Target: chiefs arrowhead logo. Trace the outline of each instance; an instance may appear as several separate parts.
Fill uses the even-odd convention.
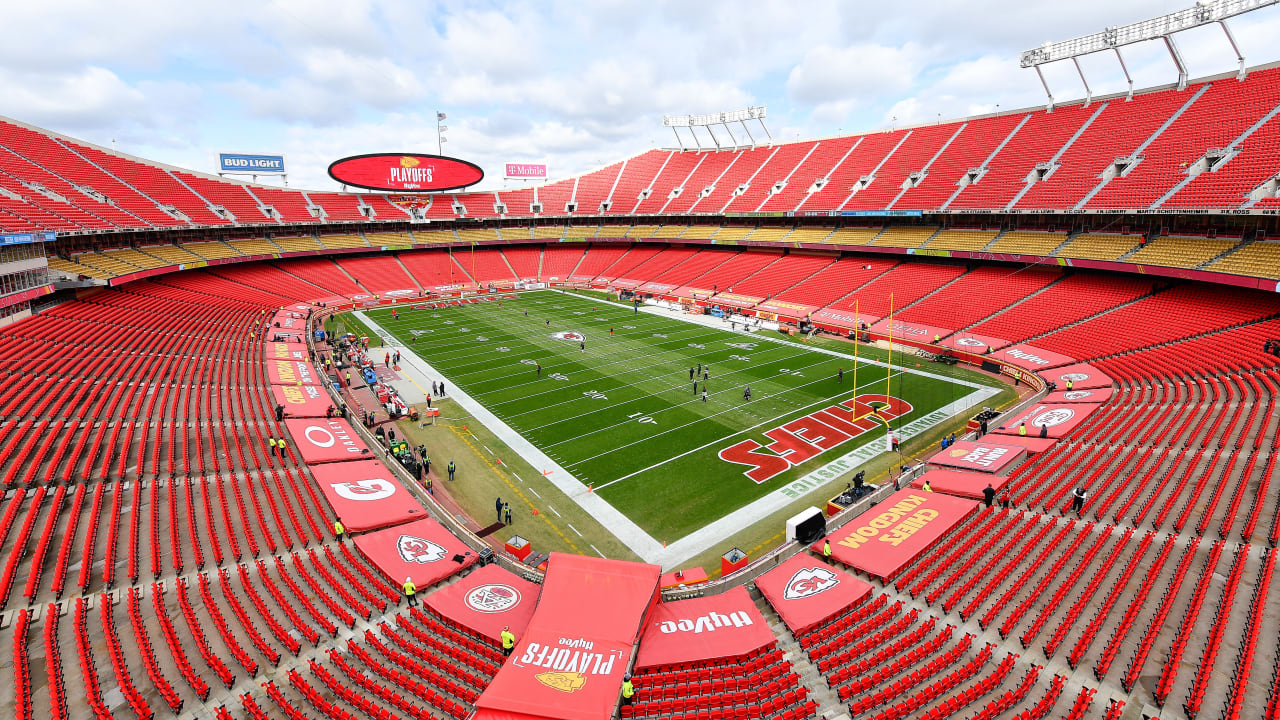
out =
[[[402,156],[400,159],[400,163],[401,167],[409,168],[418,166],[421,161],[416,158],[408,156]]]
[[[784,599],[793,600],[808,598],[834,588],[839,584],[839,580],[832,570],[820,567],[804,568],[796,572],[788,582],[784,591]]]
[[[586,678],[579,672],[545,672],[533,676],[540,682],[546,686],[565,693],[571,693],[582,688],[586,682]]]
[[[552,334],[552,338],[576,342],[580,342],[585,340],[584,335],[578,332],[572,331],[567,331],[563,332],[557,332]]]
[[[439,545],[421,538],[409,535],[401,535],[397,542],[397,549],[401,559],[407,563],[417,563],[424,564],[437,561],[445,557],[446,553],[445,549]]]

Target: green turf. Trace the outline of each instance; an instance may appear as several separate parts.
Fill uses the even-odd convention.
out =
[[[748,438],[767,445],[766,431],[853,396],[853,360],[820,353],[801,345],[770,342],[760,337],[701,326],[586,298],[545,291],[522,294],[519,299],[438,309],[399,309],[399,320],[392,320],[389,308],[368,311],[371,318],[514,429],[655,537],[674,540],[884,433],[881,429],[857,437],[765,482],[757,483],[743,475],[747,467],[720,460],[717,452]],[[915,408],[899,422],[905,423],[972,392],[971,388],[940,379],[904,374],[896,367],[890,390]],[[861,394],[885,392],[885,368],[863,363],[856,374]],[[701,400],[702,382],[695,395],[688,371],[700,363],[709,371],[707,403]],[[576,331],[587,337],[585,353],[577,342],[554,338],[553,332]],[[840,366],[846,371],[842,385],[835,379]],[[742,399],[749,384],[753,400]]]

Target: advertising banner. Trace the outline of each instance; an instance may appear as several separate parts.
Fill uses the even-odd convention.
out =
[[[978,507],[978,503],[941,493],[904,489],[888,497],[874,508],[830,535],[833,556],[842,563],[887,582],[909,563],[928,549],[949,530],[962,521]],[[821,549],[821,540],[816,546]]]
[[[369,450],[346,421],[340,418],[286,419],[285,425],[305,463],[309,465],[362,459],[367,457]]]
[[[219,153],[219,172],[224,173],[255,174],[282,174],[286,172],[284,155],[247,154],[237,153]]]
[[[483,636],[499,641],[502,628],[507,626],[518,639],[522,636],[534,613],[541,589],[541,585],[528,581],[494,563],[473,571],[462,580],[430,594],[426,599],[426,604],[442,616]]]
[[[995,350],[991,356],[993,360],[1006,363],[1028,370],[1037,371],[1046,370],[1055,366],[1066,365],[1074,362],[1074,358],[1064,355],[1025,344],[1020,344]]]
[[[941,340],[941,345],[960,351],[981,355],[992,349],[1008,345],[1007,341],[992,337],[967,333],[960,333]]]
[[[744,587],[738,586],[722,594],[660,604],[650,618],[642,637],[636,667],[641,668],[690,662],[710,662],[737,657],[770,645],[776,640],[765,619],[760,613]]]
[[[269,384],[275,385],[315,385],[320,384],[319,378],[310,363],[306,360],[280,359],[268,357],[265,362]]]
[[[860,323],[869,326],[881,319],[877,316],[856,313],[852,310],[838,310],[824,309],[813,312],[810,318],[812,322],[839,326],[851,329],[858,329]]]
[[[972,441],[960,440],[928,458],[927,463],[986,473],[1005,474],[1025,456],[1025,448],[995,443],[984,440]]]
[[[910,488],[921,489],[927,479],[933,492],[978,500],[983,500],[984,490],[989,484],[998,494],[1010,480],[1009,476],[984,474],[946,469],[932,469],[917,478],[911,483]]]
[[[997,434],[1019,436],[1019,428],[1025,422],[1026,437],[1041,438],[1041,428],[1045,428],[1045,438],[1057,439],[1063,437],[1085,420],[1089,414],[1099,407],[1099,403],[1061,403],[1057,404],[1039,403],[991,431]]]
[[[342,463],[319,465],[309,468],[317,484],[348,531],[368,531],[427,517],[426,511],[394,477],[391,471],[376,459]]]
[[[933,343],[935,337],[941,338],[953,332],[951,329],[918,323],[908,323],[894,318],[891,325],[887,318],[872,324],[871,331],[887,335],[891,333],[895,340],[903,339],[926,343]]]
[[[543,179],[547,178],[547,166],[543,164],[505,163],[505,177],[511,179]]]
[[[804,633],[871,594],[873,586],[806,553],[800,553],[757,579],[756,585],[790,630],[796,635]]]
[[[406,578],[410,578],[421,592],[474,563],[479,558],[459,540],[433,519],[424,519],[375,532],[354,536],[354,542],[358,550],[363,554],[397,586],[401,586]],[[454,555],[463,555],[463,563],[453,561]]]
[[[271,390],[276,404],[281,405],[285,408],[285,416],[299,418],[323,418],[332,403],[329,397],[320,386],[316,385],[291,386],[287,385],[272,385]]]

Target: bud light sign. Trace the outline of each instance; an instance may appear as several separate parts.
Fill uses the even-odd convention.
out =
[[[284,155],[261,155],[226,153],[219,153],[219,172],[226,173],[265,174],[282,174],[286,172]]]
[[[543,179],[547,178],[547,165],[541,164],[507,163],[505,166],[505,177],[511,179],[526,179],[530,178]]]
[[[479,182],[484,178],[483,170],[475,164],[454,158],[432,155],[403,153],[399,154],[374,154],[349,157],[336,161],[329,166],[328,172],[333,179],[345,185],[374,190],[397,192],[434,192],[463,188]]]

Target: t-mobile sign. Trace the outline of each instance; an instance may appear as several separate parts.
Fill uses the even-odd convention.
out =
[[[543,179],[547,177],[547,166],[543,164],[506,163],[505,168],[505,177],[512,179],[521,179],[536,178]]]

